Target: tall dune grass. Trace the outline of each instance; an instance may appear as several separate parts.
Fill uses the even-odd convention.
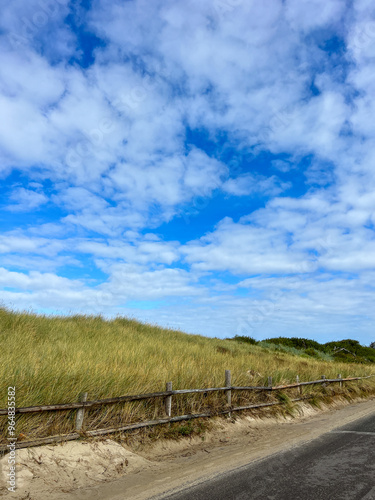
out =
[[[166,381],[173,381],[173,389],[216,387],[224,386],[224,369],[232,370],[232,385],[265,384],[268,376],[272,375],[274,383],[287,383],[295,380],[297,373],[302,381],[320,378],[324,374],[327,378],[336,377],[339,372],[344,376],[361,376],[375,373],[375,368],[370,365],[344,364],[314,360],[286,353],[277,353],[259,346],[187,334],[124,318],[106,320],[99,316],[48,317],[29,313],[18,313],[1,308],[0,315],[1,354],[0,377],[0,407],[6,408],[7,386],[16,386],[17,407],[59,403],[77,402],[80,392],[88,392],[88,399],[92,400],[131,394],[154,392],[165,390]],[[86,423],[90,428],[136,421],[146,418],[152,418],[163,414],[162,402],[158,399],[146,402],[130,403],[99,408],[89,411]],[[74,427],[74,412],[36,414],[18,416],[17,427],[19,432],[31,437],[71,431]],[[222,393],[208,396],[173,397],[174,411],[179,413],[197,411],[220,404]],[[5,420],[2,416],[0,432],[5,433]],[[259,373],[255,378],[249,376],[248,370]],[[236,399],[243,402],[246,396],[239,394]],[[258,399],[270,397],[262,394]],[[247,395],[247,400],[256,397]]]

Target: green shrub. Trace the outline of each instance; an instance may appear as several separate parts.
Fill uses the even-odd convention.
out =
[[[235,340],[235,341],[248,343],[254,345],[258,343],[254,338],[247,336],[241,336],[237,335],[234,337],[226,340]]]

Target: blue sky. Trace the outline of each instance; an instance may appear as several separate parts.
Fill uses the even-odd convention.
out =
[[[78,313],[131,316],[149,322],[210,336],[250,335],[258,339],[280,335],[309,337],[321,341],[354,337],[365,344],[373,342],[375,257],[375,126],[375,6],[368,0],[282,0],[251,0],[121,1],[15,0],[0,8],[0,171],[1,183],[0,302],[10,308],[60,314]]]

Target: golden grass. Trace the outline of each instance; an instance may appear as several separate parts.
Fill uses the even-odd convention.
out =
[[[258,346],[188,334],[124,318],[106,320],[99,316],[48,317],[29,313],[16,313],[0,308],[1,356],[0,376],[1,382],[0,407],[6,408],[7,386],[16,386],[17,407],[47,404],[75,402],[81,392],[88,392],[88,399],[92,400],[131,394],[154,392],[165,390],[166,381],[173,381],[173,389],[216,387],[224,386],[224,369],[232,370],[232,385],[243,385],[266,384],[268,375],[272,375],[274,384],[292,382],[299,375],[301,381],[318,379],[324,374],[328,378],[335,378],[339,372],[343,377],[375,374],[374,366],[319,361],[283,353],[276,353]],[[86,424],[88,428],[112,426],[163,415],[162,401],[154,400],[98,408],[89,412]],[[18,417],[17,430],[29,436],[39,436],[71,431],[74,427],[74,412],[55,412],[36,415],[25,415]],[[215,394],[206,398],[202,396],[174,397],[173,408],[174,414],[186,413],[219,406],[224,398],[222,394]],[[254,380],[249,377],[248,370],[258,371],[261,376]],[[2,417],[0,431],[4,437],[6,419]],[[234,400],[243,403],[246,398],[239,393]],[[256,400],[266,400],[271,396],[262,394]],[[254,399],[255,395],[247,396],[247,400]]]

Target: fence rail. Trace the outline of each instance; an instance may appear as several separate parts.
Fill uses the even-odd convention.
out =
[[[50,411],[63,411],[84,408],[89,408],[109,404],[114,404],[124,402],[129,402],[138,400],[172,396],[172,395],[216,392],[234,390],[239,391],[243,390],[252,391],[276,391],[291,388],[296,388],[309,385],[331,383],[341,383],[345,382],[370,378],[374,375],[363,377],[354,377],[331,379],[320,379],[315,381],[311,381],[275,386],[227,386],[218,388],[190,389],[175,390],[159,392],[125,396],[82,402],[57,404],[15,408],[15,413],[30,413]],[[0,409],[0,415],[7,415],[8,409]]]
[[[169,381],[166,385],[168,390],[160,392],[116,397],[99,400],[87,401],[87,393],[81,393],[79,402],[72,403],[15,408],[15,414],[40,413],[50,411],[60,411],[77,410],[76,423],[76,432],[62,435],[45,437],[30,441],[17,442],[16,448],[21,448],[51,443],[78,439],[83,436],[91,437],[140,428],[186,420],[229,414],[236,411],[281,405],[286,403],[282,401],[278,402],[262,403],[235,407],[231,406],[231,399],[232,391],[250,391],[269,392],[295,388],[299,388],[301,393],[302,387],[310,385],[337,383],[342,387],[344,382],[348,382],[367,379],[375,375],[371,375],[363,377],[352,377],[342,378],[340,373],[336,379],[328,379],[323,375],[321,379],[312,381],[300,382],[298,375],[296,383],[272,386],[272,377],[268,377],[268,386],[232,386],[230,370],[225,371],[225,387],[198,389],[187,389],[171,390],[173,384]],[[166,418],[141,422],[113,428],[82,431],[82,427],[85,415],[85,410],[99,406],[142,400],[154,398],[164,398]],[[206,394],[212,392],[225,392],[228,409],[219,411],[175,416],[171,417],[171,408],[172,396],[184,394]],[[313,396],[307,396],[289,400],[293,402],[309,399]],[[0,409],[0,415],[8,415],[8,409]],[[0,446],[0,452],[7,451],[7,446]]]

